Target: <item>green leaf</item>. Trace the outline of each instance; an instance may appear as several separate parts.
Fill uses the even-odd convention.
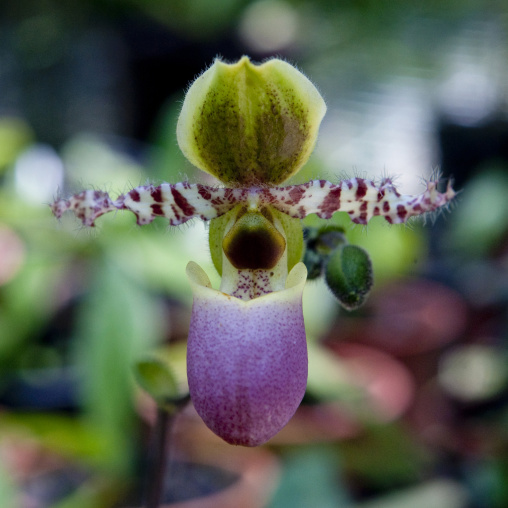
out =
[[[132,366],[135,360],[151,348],[159,338],[162,331],[162,318],[156,300],[118,268],[109,258],[100,259],[92,266],[93,276],[88,295],[79,309],[77,335],[74,353],[74,360],[77,366],[83,373],[82,394],[85,416],[92,424],[97,426],[110,442],[115,451],[109,467],[120,474],[125,474],[132,465],[132,457],[135,445],[135,419],[132,380]]]
[[[147,393],[151,395],[160,406],[165,402],[178,397],[178,389],[175,377],[169,365],[159,358],[152,357],[143,359],[136,362],[135,367],[135,376],[139,384]]]

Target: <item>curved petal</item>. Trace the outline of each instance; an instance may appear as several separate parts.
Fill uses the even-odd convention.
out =
[[[296,265],[288,276],[286,288],[248,301],[244,301],[213,289],[205,272],[194,262],[187,265],[187,273],[192,287],[194,299],[189,333],[187,359],[188,379],[191,398],[198,413],[210,429],[229,443],[247,446],[261,445],[275,435],[291,418],[301,402],[305,391],[307,378],[307,350],[302,308],[302,293],[306,278],[306,268],[301,262]]]

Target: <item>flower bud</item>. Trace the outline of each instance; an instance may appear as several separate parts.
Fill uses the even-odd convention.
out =
[[[304,253],[302,261],[306,267],[308,272],[308,280],[313,280],[318,278],[322,275],[323,265],[323,256],[322,256],[313,250],[307,248]]]
[[[185,156],[196,166],[226,183],[246,185],[282,183],[298,171],[307,160],[313,150],[321,121],[326,109],[323,99],[312,83],[294,67],[280,59],[272,59],[260,65],[253,65],[247,56],[232,64],[227,64],[217,59],[213,65],[193,82],[187,93],[177,125],[177,137],[179,145]]]
[[[308,280],[316,279],[320,277],[326,264],[326,261],[333,251],[346,242],[343,228],[336,225],[327,226],[321,228],[311,227],[306,227],[304,232],[306,248],[302,260],[306,267],[308,272]]]
[[[346,245],[336,249],[330,256],[326,265],[325,278],[328,286],[344,308],[348,310],[355,310],[365,303],[367,297],[373,284],[372,264],[368,253],[363,249],[355,245]]]

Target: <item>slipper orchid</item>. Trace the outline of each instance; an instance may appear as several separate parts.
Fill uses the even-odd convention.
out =
[[[437,182],[428,182],[423,194],[416,196],[401,195],[387,178],[378,183],[362,178],[354,178],[335,183],[317,179],[300,185],[280,186],[304,165],[313,150],[326,107],[319,93],[310,81],[291,65],[276,58],[256,66],[243,56],[237,63],[227,64],[218,60],[195,81],[188,90],[178,122],[177,133],[180,148],[191,162],[223,183],[224,188],[187,183],[139,186],[113,200],[104,191],[88,190],[52,203],[52,211],[58,218],[69,209],[87,226],[93,226],[98,217],[114,210],[129,210],[135,214],[139,225],[148,224],[156,217],[165,217],[173,227],[194,218],[210,221],[209,239],[213,262],[222,277],[220,290],[213,289],[207,275],[197,264],[190,262],[187,269],[194,299],[188,342],[188,379],[191,398],[196,409],[209,428],[229,443],[250,446],[262,444],[278,432],[294,414],[305,392],[307,373],[307,351],[302,309],[302,292],[308,273],[301,261],[303,246],[301,219],[312,213],[329,220],[336,211],[346,211],[354,223],[364,224],[378,214],[391,223],[404,223],[411,217],[436,210],[450,202],[455,194],[450,184],[444,193],[437,192]]]

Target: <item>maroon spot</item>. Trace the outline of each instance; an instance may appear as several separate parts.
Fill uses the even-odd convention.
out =
[[[340,208],[341,187],[337,186],[333,186],[330,190],[318,208],[320,210],[324,217],[331,217],[332,214]]]
[[[388,201],[385,201],[383,204],[383,212],[388,213],[390,210],[390,205]]]
[[[154,201],[158,203],[162,203],[164,200],[163,201],[162,191],[160,187],[157,187],[153,189],[151,193],[151,196]]]
[[[97,200],[101,198],[103,194],[101,191],[96,190],[93,195],[93,199]]]
[[[365,212],[367,210],[368,204],[365,200],[361,205],[359,209],[360,212]]]
[[[132,189],[129,193],[129,195],[133,201],[138,202],[140,202],[140,196],[139,192],[135,189]]]
[[[386,219],[388,223],[392,224],[393,222],[391,217],[389,216],[385,216],[385,220]]]
[[[174,205],[171,205],[171,208],[177,222],[180,223],[181,219],[180,215],[179,215],[178,211]],[[173,223],[172,225],[174,225]]]
[[[176,204],[182,211],[186,216],[190,216],[195,213],[195,209],[179,191],[172,187],[171,190],[174,200]]]
[[[164,216],[164,213],[160,204],[152,204],[151,207],[152,210],[154,215]]]
[[[366,195],[367,191],[367,186],[364,179],[357,179],[357,183],[358,185],[356,193],[356,198],[359,199],[363,198]]]
[[[327,181],[325,180],[319,180],[319,184],[321,188],[324,188],[325,184],[326,186]]]
[[[397,208],[397,216],[403,221],[407,214],[408,213],[404,206],[405,205],[398,205]]]
[[[211,198],[211,194],[208,189],[204,186],[200,184],[197,185],[198,190],[198,194],[204,199],[206,200],[210,200]]]
[[[373,215],[376,216],[380,215],[380,211],[379,207],[376,206],[373,211]]]
[[[277,198],[271,193],[269,189],[258,189],[257,192],[260,196],[262,202],[266,204],[270,204],[274,202]],[[276,187],[271,190],[278,191],[283,190],[279,187]],[[291,204],[289,200],[288,202],[286,203]]]
[[[416,204],[413,208],[413,210],[419,212],[423,210],[421,204],[417,203],[419,204]]]
[[[302,206],[300,206],[298,210],[299,214],[299,217],[303,219],[306,215],[306,212],[304,207]]]
[[[300,202],[304,194],[305,194],[305,190],[303,189],[299,186],[293,186],[289,192],[289,196],[291,199],[291,204],[296,205]]]
[[[212,200],[211,201],[212,204],[216,206],[222,205],[223,203],[222,199],[219,197],[217,197]]]
[[[350,191],[353,187],[353,184],[351,180],[347,180],[349,181],[346,181],[347,186]]]
[[[384,198],[385,194],[385,193],[384,189],[383,189],[379,191],[377,197],[377,201],[379,202]]]

